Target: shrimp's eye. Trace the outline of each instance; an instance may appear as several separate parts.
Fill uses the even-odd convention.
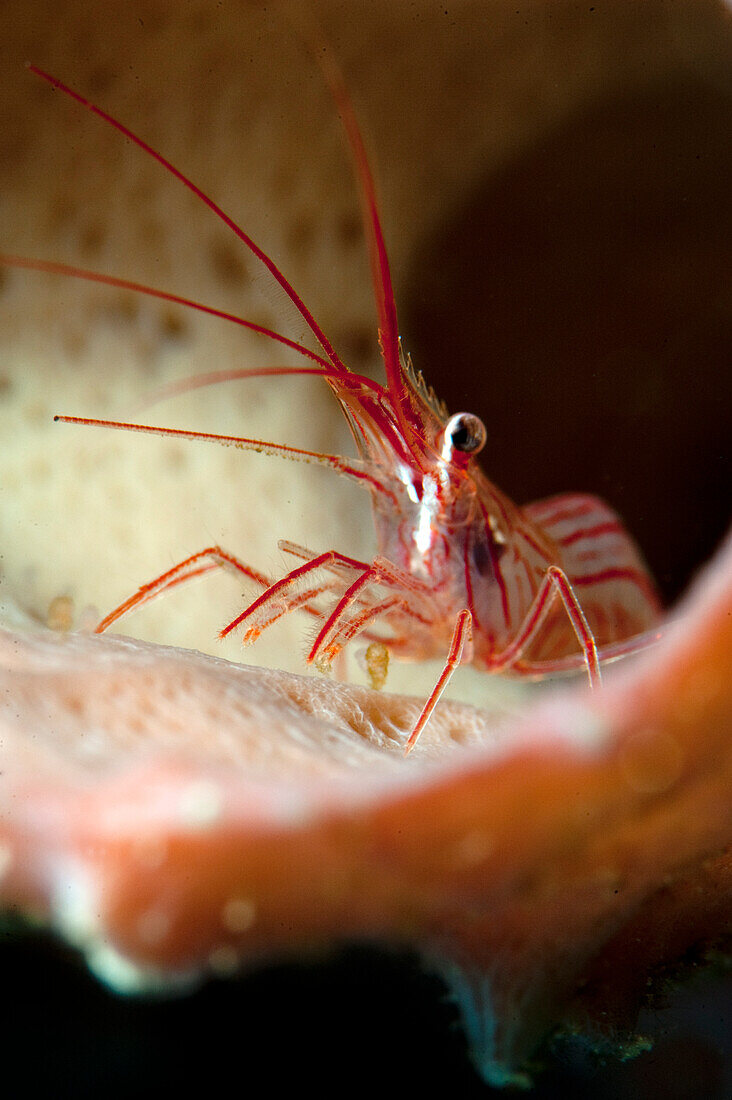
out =
[[[470,454],[479,452],[485,444],[487,436],[484,424],[476,415],[469,413],[459,413],[452,416],[448,421],[444,430],[444,437],[454,450],[465,453]]]

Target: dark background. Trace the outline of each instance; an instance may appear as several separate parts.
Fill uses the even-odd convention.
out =
[[[730,436],[732,429],[732,141],[732,100],[727,92],[682,73],[587,106],[477,190],[415,257],[405,318],[413,357],[453,412],[466,407],[484,418],[489,433],[482,464],[490,477],[520,504],[562,491],[591,490],[616,507],[642,548],[666,602],[676,600],[697,568],[710,557],[729,525],[732,500]]]
[[[511,1096],[486,1087],[471,1067],[455,1006],[441,980],[425,971],[414,956],[353,947],[332,958],[273,968],[239,979],[213,981],[191,996],[166,1000],[114,997],[98,984],[70,950],[40,935],[20,940],[6,936],[0,942],[4,1013],[2,1051],[6,1096],[20,1095],[7,1082],[22,1084],[23,1094],[68,1098],[149,1096],[201,1090],[203,1095],[284,1095],[312,1089],[316,1094],[445,1095],[456,1097]],[[642,1016],[639,1030],[656,1038],[654,1049],[629,1063],[591,1056],[577,1044],[562,1046],[541,1058],[544,1068],[531,1095],[536,1100],[595,1098],[599,1100],[728,1100],[732,1083],[732,986],[718,977],[696,978]]]

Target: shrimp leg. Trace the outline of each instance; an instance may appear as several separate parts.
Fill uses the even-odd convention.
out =
[[[587,620],[570,582],[563,570],[553,565],[548,568],[537,593],[517,634],[511,643],[501,652],[492,656],[487,663],[487,668],[494,673],[511,668],[517,662],[540,628],[556,598],[560,597],[582,650],[590,682],[593,688],[600,686],[601,680],[597,647]]]
[[[271,581],[263,574],[253,569],[218,546],[209,546],[181,561],[162,574],[143,585],[137,591],[101,620],[95,629],[95,633],[102,633],[129,612],[173,588],[217,568],[228,568],[238,572],[266,589],[271,586]]]
[[[334,565],[341,567],[348,571],[367,572],[370,568],[369,564],[348,557],[336,551],[332,550],[315,556],[301,566],[297,567],[271,585],[220,632],[220,638],[225,637],[243,623],[248,623],[243,640],[246,645],[255,641],[263,629],[282,615],[299,605],[298,597],[293,594],[293,589],[302,578],[319,569]],[[312,598],[324,591],[332,589],[335,582],[329,582],[311,591],[308,598]],[[273,603],[278,609],[267,618],[267,610],[271,611]]]
[[[461,662],[463,652],[466,641],[472,642],[472,615],[469,609],[462,609],[458,615],[448,655],[444,667],[404,747],[404,757],[410,753],[454,672]]]
[[[379,585],[422,597],[422,602],[430,595],[429,590],[414,578],[402,572],[386,559],[377,557],[346,590],[324,623],[313,644],[307,659],[308,663],[315,662],[320,667],[327,667],[333,657],[342,649],[344,644],[362,630],[368,621],[398,607],[403,614],[410,616],[425,625],[430,625],[432,620],[411,607],[405,596],[393,596],[381,604],[368,606],[353,619],[346,619],[346,613],[356,601],[361,603],[360,595],[364,589],[371,585]]]
[[[662,629],[649,630],[622,641],[608,644],[597,649],[598,660],[604,665],[646,650],[662,639],[663,633]],[[526,667],[533,675],[549,675],[559,673],[576,671],[586,664],[584,654],[578,654],[555,660],[526,662]]]
[[[254,581],[266,590],[270,588],[272,583],[267,576],[248,566],[239,559],[218,546],[212,546],[203,549],[181,561],[162,574],[143,585],[133,594],[101,620],[95,629],[95,633],[102,633],[131,611],[168,592],[173,588],[183,584],[215,569],[223,567],[239,573]],[[298,607],[319,618],[323,618],[323,614],[314,607],[307,605],[307,601],[319,594],[320,590],[315,590],[301,595],[292,608]]]
[[[561,599],[581,647],[592,688],[599,686],[601,681],[597,649],[594,638],[580,604],[565,573],[558,566],[550,566],[516,637],[502,652],[493,656],[488,665],[489,669],[496,672],[510,668],[520,657],[538,631],[557,597]],[[463,609],[458,615],[448,656],[444,668],[405,745],[405,756],[411,751],[454,671],[460,663],[465,642],[472,637],[472,617],[469,609]]]

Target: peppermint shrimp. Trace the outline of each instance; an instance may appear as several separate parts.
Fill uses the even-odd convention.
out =
[[[463,411],[451,416],[402,349],[391,275],[372,176],[359,127],[339,71],[328,58],[322,63],[344,125],[358,180],[378,317],[378,338],[385,374],[384,385],[348,369],[304,302],[271,258],[199,187],[126,126],[53,77],[32,66],[33,72],[117,129],[196,195],[266,268],[287,295],[319,346],[319,352],[248,320],[142,284],[57,263],[3,255],[3,264],[91,280],[181,304],[255,331],[309,360],[305,366],[220,371],[186,380],[177,390],[254,376],[312,375],[324,378],[338,401],[356,443],[358,458],[320,453],[255,439],[72,416],[57,416],[59,421],[203,441],[322,464],[370,492],[378,553],[369,561],[352,558],[332,549],[318,552],[284,540],[278,545],[298,563],[275,581],[217,545],[205,546],[143,585],[96,626],[100,634],[138,606],[212,570],[224,567],[251,581],[263,591],[219,632],[222,638],[237,630],[247,645],[282,616],[300,608],[318,619],[318,629],[305,660],[324,672],[357,635],[372,643],[372,665],[385,670],[385,647],[402,660],[443,659],[443,668],[405,743],[405,754],[411,751],[455,669],[468,661],[486,672],[534,676],[585,668],[593,689],[601,684],[600,663],[636,649],[657,621],[661,606],[638,550],[617,516],[601,499],[585,494],[563,494],[519,508],[485,476],[476,458],[486,442],[486,428],[477,416]]]

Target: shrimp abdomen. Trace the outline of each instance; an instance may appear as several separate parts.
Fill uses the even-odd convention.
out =
[[[570,493],[558,495],[530,504],[523,509],[525,516],[553,540],[559,550],[559,563],[575,591],[598,646],[606,646],[651,629],[658,621],[661,605],[654,585],[639,549],[615,511],[601,499],[589,494]],[[565,648],[557,637],[553,642],[547,636],[541,648],[544,658],[552,655],[548,651]]]

